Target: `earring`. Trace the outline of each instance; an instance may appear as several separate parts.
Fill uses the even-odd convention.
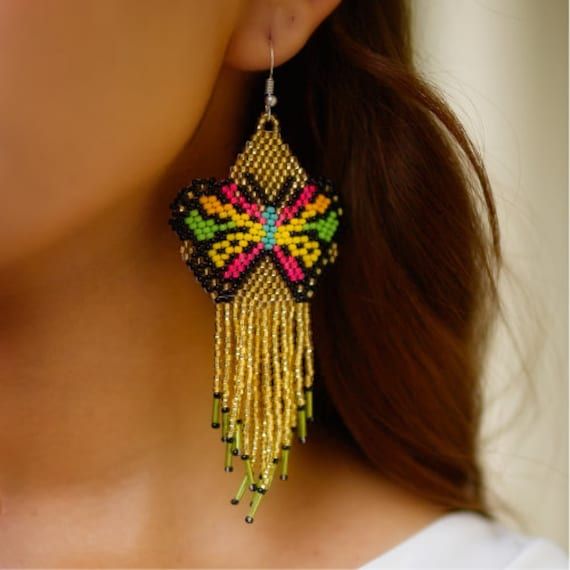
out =
[[[248,488],[252,493],[245,522],[251,522],[278,469],[281,481],[288,478],[289,455],[294,437],[304,444],[307,436],[307,421],[313,421],[313,389],[314,367],[309,302],[324,266],[334,261],[337,255],[336,237],[342,211],[331,181],[324,177],[310,178],[281,138],[279,122],[271,110],[278,103],[274,91],[274,50],[270,42],[270,72],[265,84],[265,108],[259,118],[255,132],[231,168],[227,179],[196,179],[180,190],[171,207],[170,225],[182,241],[181,256],[215,304],[215,323],[212,428],[221,428],[221,439],[225,444],[224,471],[233,472],[233,457],[241,457],[245,473],[231,504],[238,504]]]

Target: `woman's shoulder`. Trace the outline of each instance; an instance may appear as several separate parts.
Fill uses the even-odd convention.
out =
[[[568,556],[561,547],[549,539],[524,534],[509,528],[503,524],[470,511],[456,511],[444,515],[380,556],[364,564],[360,569],[385,568],[436,568],[525,569],[568,568],[569,564]]]

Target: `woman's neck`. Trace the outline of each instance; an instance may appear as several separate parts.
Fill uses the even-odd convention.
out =
[[[183,443],[189,453],[202,452],[203,432],[208,428],[209,398],[212,367],[213,305],[179,257],[179,241],[168,225],[168,205],[177,189],[194,176],[224,175],[232,161],[241,133],[240,116],[248,80],[226,70],[222,74],[206,115],[193,140],[173,163],[172,168],[129,198],[79,229],[74,235],[0,272],[0,457],[0,496],[48,490],[56,486],[122,476],[143,460]],[[228,131],[226,126],[235,124],[235,132]]]
[[[105,218],[33,261],[33,267],[27,267],[16,290],[13,283],[2,291],[3,326],[0,335],[1,364],[0,403],[0,453],[3,458],[0,480],[3,487],[44,486],[99,476],[124,464],[124,460],[149,451],[159,440],[172,437],[182,421],[193,422],[191,404],[209,374],[210,307],[177,256],[177,243],[164,231],[144,226],[127,205],[121,212],[108,213]],[[176,410],[171,404],[185,404],[187,410]]]

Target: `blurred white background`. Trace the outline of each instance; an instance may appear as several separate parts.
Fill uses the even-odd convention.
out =
[[[514,510],[516,517],[499,505],[500,518],[523,531],[551,538],[568,549],[568,139],[567,81],[568,77],[568,0],[412,0],[416,58],[419,69],[441,88],[483,153],[493,183],[502,230],[506,265],[500,286],[511,332],[500,323],[485,378],[488,404],[484,425],[483,457],[490,489]]]

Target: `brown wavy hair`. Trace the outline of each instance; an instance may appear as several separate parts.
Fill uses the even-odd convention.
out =
[[[478,458],[478,440],[481,411],[480,381],[486,348],[498,304],[497,282],[501,261],[499,228],[491,187],[481,156],[437,88],[415,70],[412,54],[410,6],[403,0],[345,0],[325,21],[295,58],[277,69],[280,122],[284,136],[308,171],[334,179],[345,205],[345,228],[341,238],[337,263],[326,271],[312,307],[316,361],[315,404],[316,424],[360,449],[364,457],[389,479],[423,497],[450,509],[471,509],[491,517]],[[252,125],[258,113],[257,104],[250,109]]]

